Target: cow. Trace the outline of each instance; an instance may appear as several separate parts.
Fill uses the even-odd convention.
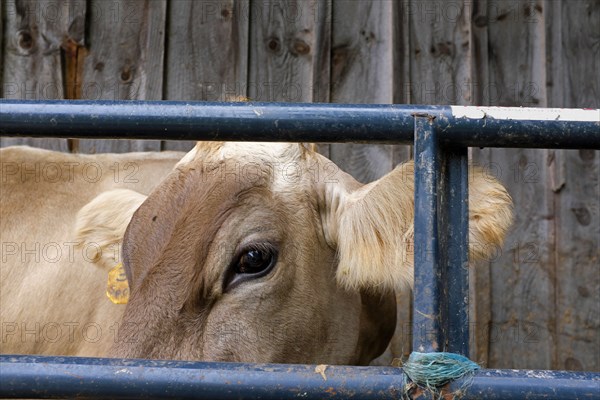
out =
[[[119,214],[125,217],[128,209],[132,212],[185,154],[181,152],[159,152],[89,155],[64,153],[22,146],[0,148],[0,243],[1,247],[0,284],[0,353],[11,353],[62,355],[106,356],[112,344],[111,329],[119,325],[122,309],[106,298],[107,272],[120,261],[120,245],[128,220],[119,220]],[[86,204],[107,209],[104,216],[111,221],[85,220]],[[108,241],[92,243],[77,239],[86,237],[85,224],[94,224],[95,233],[101,234]],[[78,224],[82,226],[77,235]]]
[[[91,261],[85,264],[77,253],[58,272],[32,270],[14,262],[2,270],[2,320],[13,324],[3,330],[3,352],[38,352],[47,354],[108,355],[113,357],[175,359],[177,360],[234,361],[365,365],[383,352],[395,331],[396,302],[394,292],[412,284],[412,235],[414,218],[414,165],[410,161],[370,184],[361,184],[309,146],[295,143],[200,142],[167,173],[162,170],[136,189],[103,183],[58,216],[29,206],[21,199],[36,197],[55,207],[63,203],[61,185],[47,190],[10,188],[23,194],[2,195],[2,236],[16,242],[33,236],[39,240],[60,230],[62,240],[72,240],[79,249],[95,248]],[[469,238],[471,259],[484,258],[497,250],[512,221],[512,202],[503,185],[480,170],[472,170],[469,189]],[[122,261],[128,292],[126,305],[113,304],[104,296],[108,274]],[[52,335],[68,322],[70,344],[39,340],[37,346],[17,342],[42,326],[40,336]],[[16,226],[5,226],[5,218],[34,219],[17,240],[12,239]],[[119,260],[110,254],[122,247]]]

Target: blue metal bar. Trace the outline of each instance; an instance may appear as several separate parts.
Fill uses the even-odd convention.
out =
[[[415,133],[414,148],[415,172],[414,260],[413,315],[413,350],[420,352],[437,352],[446,350],[447,340],[446,296],[443,292],[445,279],[439,245],[438,191],[440,183],[440,152],[436,129],[433,122],[434,117],[426,114],[418,114],[415,118]]]
[[[595,400],[600,399],[600,373],[535,370],[497,370],[491,369],[478,371],[469,386],[468,380],[458,380],[447,385],[444,389],[449,392],[459,392],[465,394],[455,398],[459,399],[522,400],[549,399],[578,399]]]
[[[440,233],[439,241],[444,244],[443,259],[445,263],[443,267],[446,271],[447,295],[448,351],[469,357],[469,278],[468,249],[469,245],[468,202],[468,155],[467,148],[443,148],[442,152],[445,164],[441,171],[442,175],[443,188],[442,197],[439,201],[441,223],[444,228]]]
[[[415,278],[413,292],[413,349],[420,352],[447,351],[469,356],[468,281],[468,149],[444,146],[439,145],[439,136],[435,126],[435,117],[425,114],[417,114],[415,120],[415,195],[414,268]]]
[[[107,359],[63,357],[13,356],[0,356],[0,398],[68,398],[72,397],[132,399],[163,398],[188,399],[271,399],[275,400],[296,399],[400,399],[405,379],[401,370],[393,367],[365,367],[327,366],[323,372],[325,377],[315,370],[317,365],[253,364]]]
[[[2,99],[0,103],[0,136],[62,137],[98,139],[104,138],[140,139],[203,140],[341,142],[412,143],[413,137],[414,113],[425,113],[434,116],[440,143],[466,147],[594,148],[600,148],[600,110],[561,110],[555,113],[541,109],[530,109],[532,117],[527,119],[528,109],[512,108],[393,105],[296,104],[274,103],[229,103],[153,101],[79,101],[59,100],[37,101]],[[583,121],[574,120],[583,115]]]
[[[406,382],[402,369],[390,367],[363,367],[327,366],[324,371],[326,381],[313,365],[251,364],[191,362],[62,357],[16,356],[2,355],[0,359],[0,398],[96,398],[135,399],[148,398],[209,399],[351,399],[400,399],[405,391],[409,398],[427,399],[434,397]],[[562,400],[566,398],[600,400],[600,373],[550,371],[480,370],[471,377],[458,380],[440,388],[445,393],[461,391],[457,398],[466,400],[486,398],[497,399]]]
[[[468,271],[466,267],[468,236],[466,147],[600,148],[600,110],[559,110],[433,106],[233,103],[39,101],[0,100],[0,136],[152,139],[344,142],[415,143],[415,267],[414,349],[420,351],[450,351],[468,355]],[[265,398],[398,398],[407,390],[410,397],[424,396],[422,389],[407,385],[400,369],[328,366],[323,377],[314,366],[174,362],[170,361],[94,359],[0,356],[0,397],[65,397],[80,396],[94,398]],[[481,398],[526,399],[600,398],[600,374],[553,371],[518,371],[482,370],[473,377],[449,383],[442,390],[451,392],[460,390],[462,399]]]

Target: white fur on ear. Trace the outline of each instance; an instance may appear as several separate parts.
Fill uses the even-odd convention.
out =
[[[469,184],[469,253],[471,260],[485,259],[494,256],[503,244],[504,238],[513,221],[512,198],[500,182],[478,167],[472,167],[469,172],[470,179]]]
[[[413,276],[411,247],[412,243],[412,229],[414,210],[413,167],[411,162],[400,166],[387,175],[348,194],[340,208],[338,223],[338,234],[337,242],[339,261],[336,277],[339,283],[347,289],[369,288],[379,291],[402,288],[412,284]]]
[[[397,290],[413,283],[414,192],[414,162],[407,162],[380,179],[364,186],[343,184],[351,181],[346,178],[341,187],[326,188],[329,194],[325,194],[328,211],[322,213],[324,220],[323,225],[327,241],[338,250],[339,263],[336,275],[338,282],[347,289]],[[512,222],[512,201],[505,189],[498,181],[486,175],[479,169],[472,170],[470,174],[472,178],[469,184],[469,252],[472,260],[488,257],[496,252]]]
[[[75,225],[75,238],[78,248],[86,248],[86,255],[103,268],[109,270],[121,261],[120,249],[124,234],[133,214],[146,198],[146,196],[129,189],[116,189],[103,192],[86,205],[77,213]]]

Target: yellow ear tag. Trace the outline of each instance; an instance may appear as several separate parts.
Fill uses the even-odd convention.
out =
[[[122,263],[119,263],[113,268],[109,271],[108,276],[107,289],[106,294],[111,301],[115,304],[125,304],[128,302],[129,294],[129,288],[127,279],[124,267]]]

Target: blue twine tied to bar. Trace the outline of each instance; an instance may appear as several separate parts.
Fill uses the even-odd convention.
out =
[[[463,356],[458,354],[445,352],[438,352],[428,353],[412,352],[407,360],[403,365],[403,370],[410,380],[419,386],[426,388],[437,394],[437,388],[449,382],[460,378],[472,373],[476,370],[480,368],[478,364]]]

